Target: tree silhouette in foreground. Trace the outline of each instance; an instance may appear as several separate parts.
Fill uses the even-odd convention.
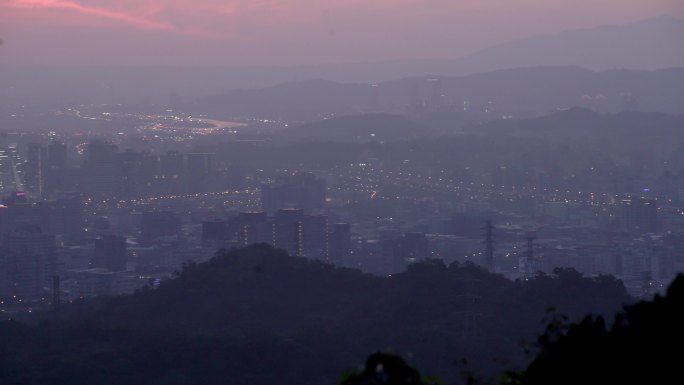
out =
[[[627,308],[616,316],[614,324],[608,329],[603,318],[588,317],[578,324],[567,327],[552,322],[539,340],[541,351],[525,372],[516,377],[520,383],[532,385],[541,384],[625,384],[633,383],[650,384],[677,382],[676,378],[681,378],[681,360],[684,355],[684,276],[679,275],[669,288],[665,297],[657,296],[651,301],[643,301]]]
[[[569,269],[514,282],[472,264],[450,264],[435,260],[412,264],[405,272],[388,277],[372,276],[353,269],[338,268],[321,262],[288,256],[286,252],[262,244],[219,253],[209,262],[188,265],[174,278],[132,295],[97,298],[63,305],[58,312],[25,314],[19,322],[0,321],[0,384],[155,385],[178,384],[227,385],[334,384],[341,371],[369,352],[383,350],[410,357],[410,364],[451,384],[460,374],[452,367],[454,357],[468,357],[468,370],[486,376],[506,370],[522,370],[530,360],[520,350],[520,341],[539,335],[539,322],[550,305],[575,320],[587,314],[612,314],[630,299],[620,281],[609,277],[586,278]],[[382,365],[387,371],[392,366],[389,360]]]
[[[684,275],[679,275],[669,288],[665,297],[657,296],[651,301],[642,301],[617,314],[613,325],[608,329],[603,318],[589,316],[576,324],[567,324],[567,317],[554,316],[538,340],[540,351],[525,371],[504,373],[494,383],[519,385],[636,384],[658,384],[677,383],[681,377],[681,361],[684,356]],[[341,385],[385,385],[421,383],[417,378],[417,370],[394,371],[394,376],[380,377],[373,370],[378,354],[370,357],[365,371],[350,381],[343,381]],[[469,375],[465,383],[474,384],[486,382]],[[378,379],[388,378],[385,382]]]
[[[418,371],[414,368],[410,366],[399,356],[383,353],[376,353],[368,357],[363,371],[359,373],[352,373],[347,376],[341,381],[342,385],[426,385],[435,383],[427,379],[423,379]]]

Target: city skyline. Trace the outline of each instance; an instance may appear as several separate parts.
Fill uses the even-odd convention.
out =
[[[684,179],[684,2],[677,0],[0,0],[0,384],[202,385],[365,385],[666,383],[679,375],[671,355],[684,341]]]

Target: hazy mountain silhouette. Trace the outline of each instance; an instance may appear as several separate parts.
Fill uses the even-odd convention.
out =
[[[500,44],[458,59],[423,60],[404,60],[282,67],[181,67],[166,66],[146,67],[55,67],[33,68],[5,67],[0,69],[0,103],[16,105],[50,102],[55,103],[165,103],[172,92],[187,101],[236,89],[252,89],[272,86],[279,83],[319,78],[342,82],[380,82],[420,74],[438,74],[448,76],[461,76],[495,70],[528,66],[571,65],[597,70],[623,68],[649,70],[684,66],[684,22],[668,16],[662,16],[629,24],[568,31],[553,35],[537,36]]]
[[[583,106],[606,112],[617,112],[627,107],[636,108],[643,111],[655,111],[671,113],[684,113],[684,68],[669,69],[653,71],[619,70],[596,72],[575,67],[531,67],[494,71],[462,77],[414,77],[376,84],[340,83],[319,80],[281,84],[277,86],[255,90],[238,90],[202,99],[188,108],[194,112],[229,118],[243,116],[290,119],[308,121],[319,120],[328,115],[353,114],[378,111],[395,112],[405,112],[416,93],[429,111],[433,86],[436,80],[440,82],[445,101],[453,109],[463,111],[464,101],[469,105],[467,109],[470,113],[482,113],[489,110],[490,119],[497,119],[506,114],[517,116],[539,116],[563,108]]]
[[[481,70],[489,70],[536,65],[574,65],[596,70],[602,70],[618,68],[643,69],[658,69],[684,66],[684,21],[664,15],[659,17],[648,19],[625,25],[602,26],[590,29],[570,30],[558,34],[538,36],[514,41],[488,48],[461,60],[456,65],[461,68],[477,68]]]

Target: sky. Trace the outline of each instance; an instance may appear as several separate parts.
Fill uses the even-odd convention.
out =
[[[281,66],[399,60],[449,59],[462,57],[495,44],[539,34],[557,33],[565,30],[631,22],[664,14],[684,18],[684,1],[679,0],[204,0],[0,0],[0,65],[38,66],[107,65],[232,66]]]

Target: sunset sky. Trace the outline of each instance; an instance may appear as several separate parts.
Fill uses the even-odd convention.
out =
[[[254,65],[260,66],[357,62],[405,59],[457,58],[494,44],[537,34],[555,33],[568,29],[587,28],[605,24],[620,24],[665,14],[684,18],[684,6],[681,0],[304,0],[0,0],[0,64],[9,65]]]

